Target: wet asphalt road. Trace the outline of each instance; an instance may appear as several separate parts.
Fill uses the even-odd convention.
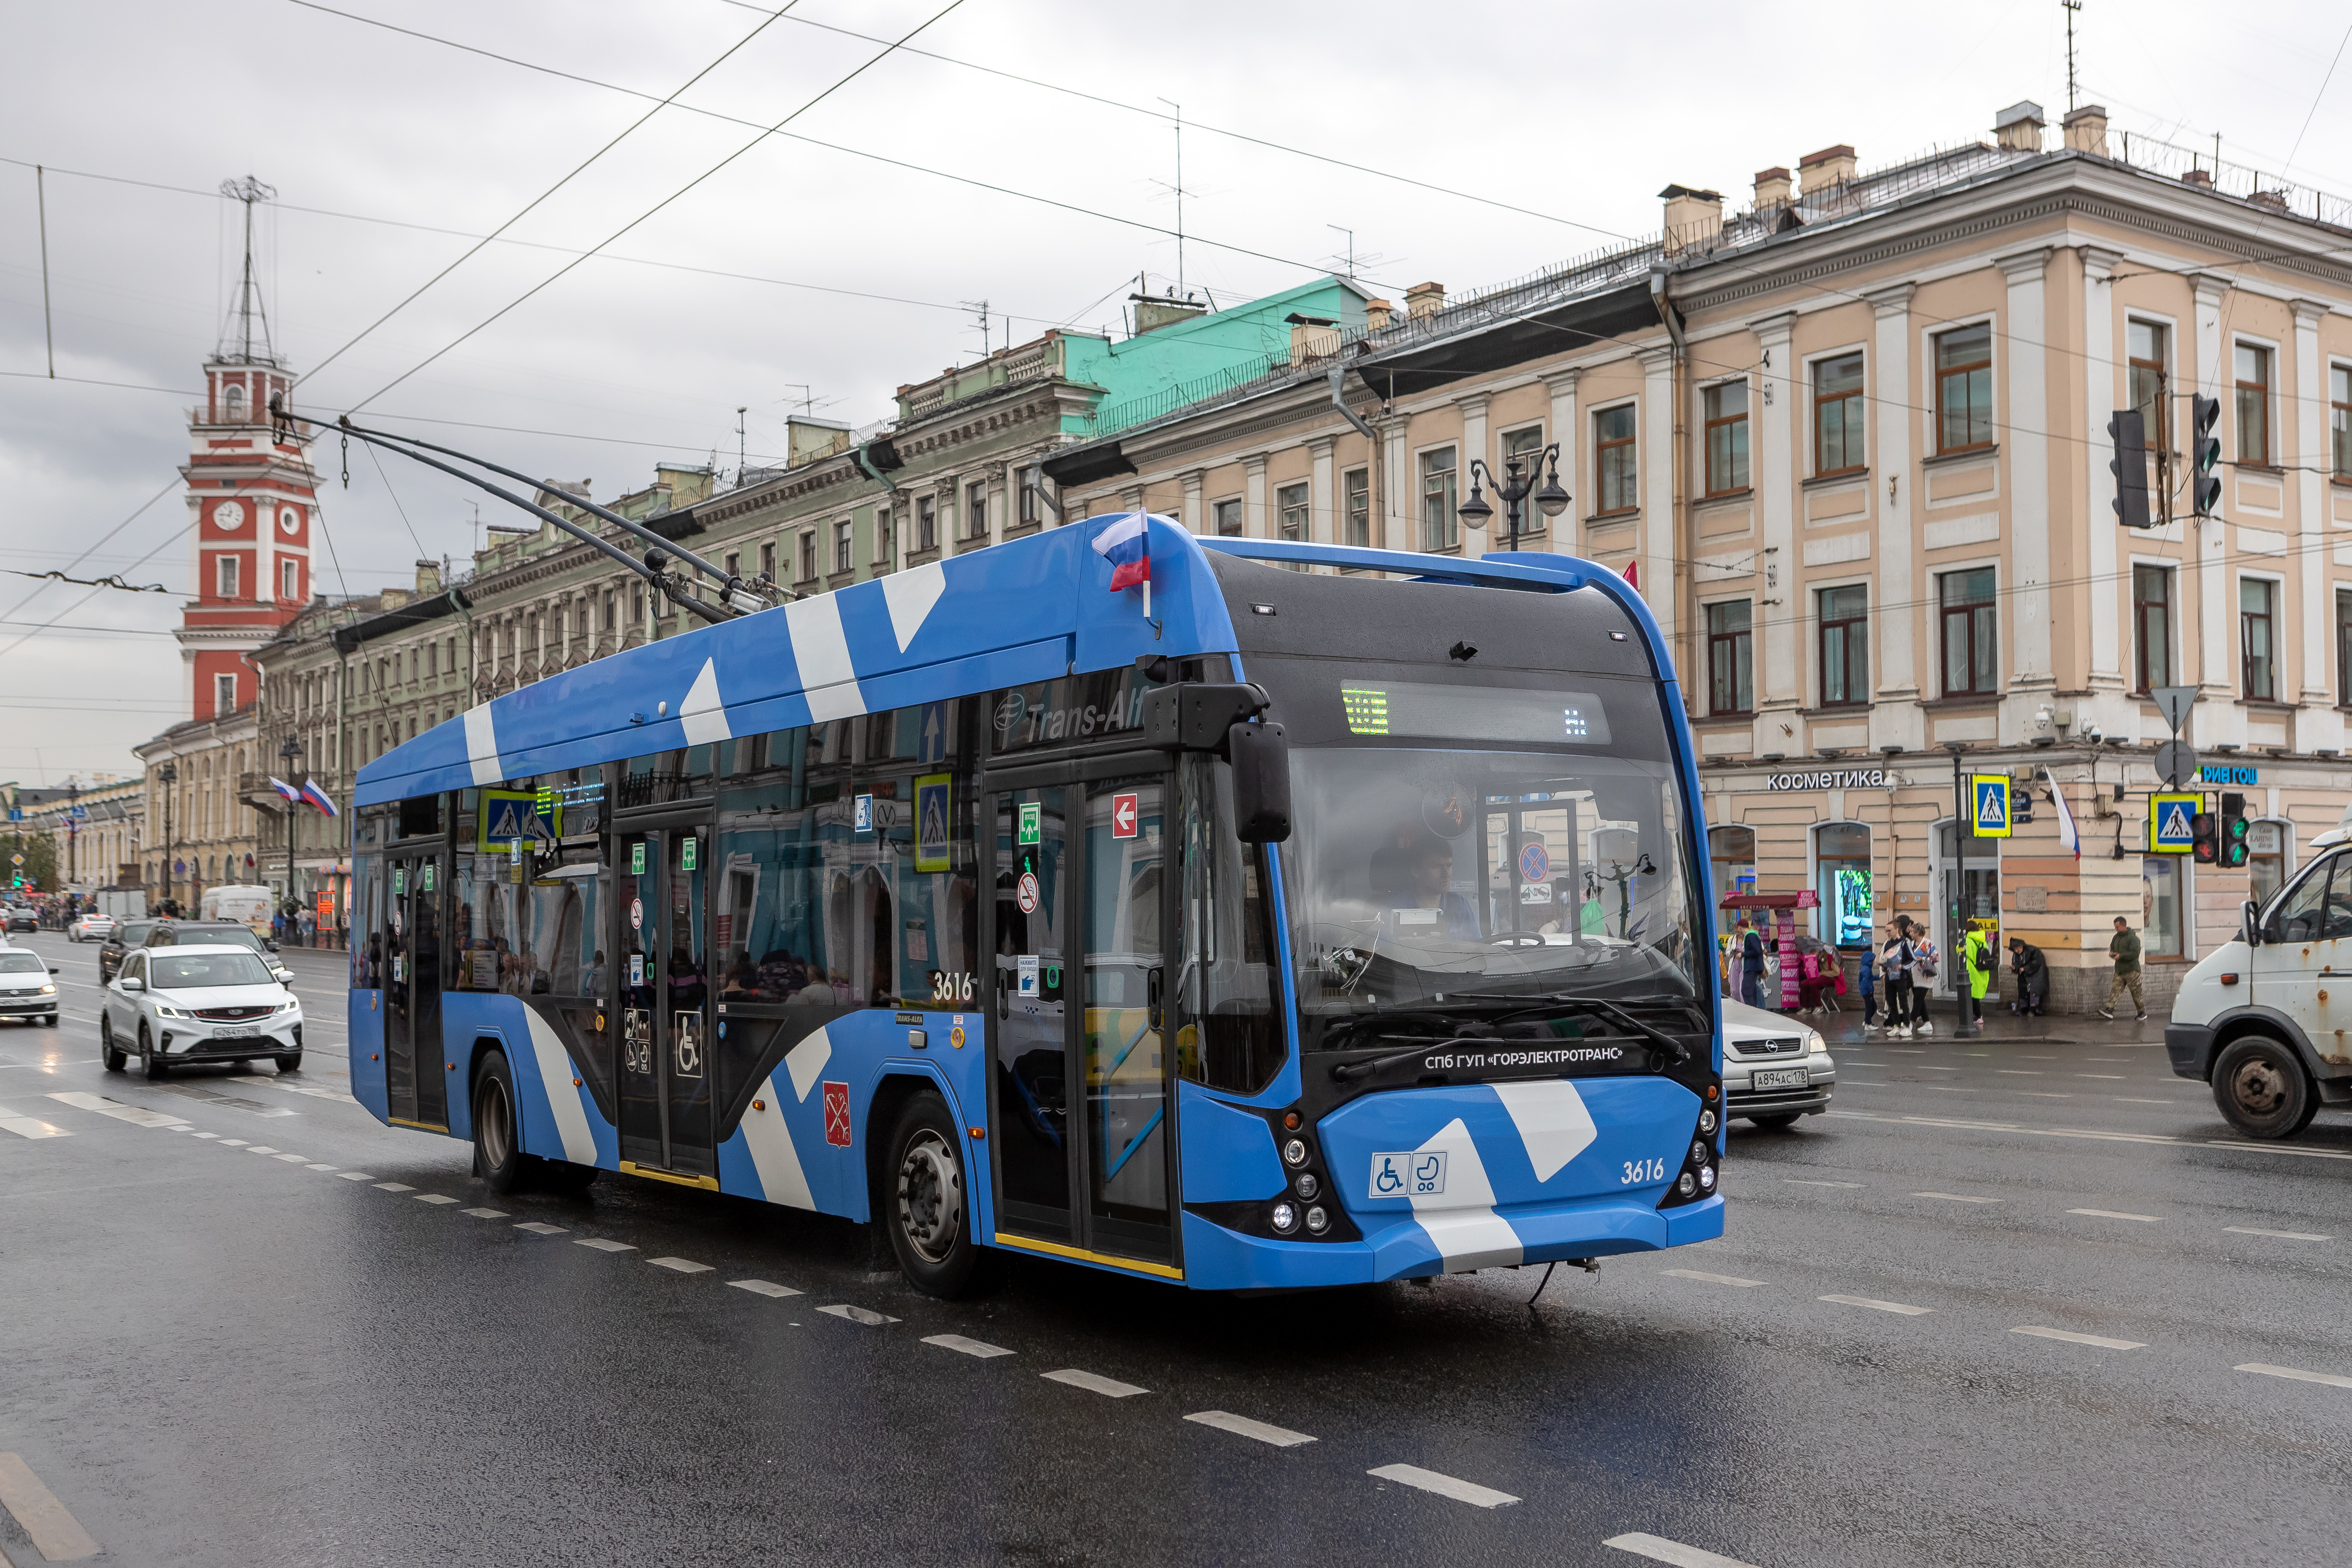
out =
[[[1726,1240],[1557,1278],[1532,1310],[1533,1270],[1308,1297],[1231,1301],[1024,1259],[988,1300],[934,1303],[873,1269],[857,1227],[610,1175],[585,1198],[488,1195],[459,1144],[378,1126],[342,1094],[340,959],[293,952],[312,1016],[303,1073],[203,1071],[162,1086],[103,1072],[95,1049],[95,950],[30,938],[63,965],[64,1026],[0,1031],[0,1442],[51,1495],[47,1545],[68,1514],[111,1562],[140,1564],[1470,1563],[1637,1563],[1682,1545],[1750,1565],[2315,1563],[2346,1559],[2352,1464],[2352,1118],[2327,1112],[2293,1146],[2249,1145],[2163,1063],[2159,1030],[2050,1022],[2063,1041],[1843,1043],[1837,1110],[1776,1135],[1734,1124]],[[0,1552],[23,1568],[47,1561],[20,1518],[0,1510]],[[1453,1495],[1373,1473],[1402,1464],[1466,1485]]]

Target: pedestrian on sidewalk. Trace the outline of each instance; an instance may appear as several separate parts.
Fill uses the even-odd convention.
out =
[[[1983,931],[1971,924],[1963,934],[1961,954],[1966,987],[1957,1033],[1971,1036],[1980,1031],[1984,1000],[1989,993],[1995,963],[1992,949]]]
[[[1748,924],[1741,940],[1742,984],[1741,998],[1748,1005],[1763,1007],[1763,979],[1766,968],[1764,942],[1758,928]]]
[[[2114,959],[2114,974],[2106,1002],[2100,1011],[2102,1018],[2113,1019],[2117,1005],[2127,989],[2135,1005],[2137,1021],[2145,1021],[2147,1017],[2141,971],[2142,943],[2139,935],[2131,930],[2126,918],[2119,916],[2113,921],[2116,931],[2110,941],[2109,951]]]
[[[1940,953],[1928,935],[1927,928],[1903,917],[1902,923],[1912,957],[1911,973],[1911,1033],[1932,1035],[1934,1031],[1929,1011],[1933,983],[1939,972]]]
[[[2014,935],[2008,940],[2012,972],[2016,979],[2016,996],[2011,1007],[2014,1014],[2026,1016],[2043,1016],[2046,1012],[2048,969],[2045,956],[2041,949]]]
[[[1879,966],[1876,953],[1866,950],[1858,967],[1859,989],[1864,1010],[1864,1023],[1865,1035],[1876,1027],[1877,1005],[1876,974]]]
[[[1889,1037],[1909,1037],[1912,1032],[1910,1007],[1915,956],[1909,939],[1908,920],[1899,917],[1887,927],[1887,937],[1878,955],[1887,995],[1887,1017],[1886,1033]]]

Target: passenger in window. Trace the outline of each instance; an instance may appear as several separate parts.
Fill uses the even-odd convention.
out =
[[[1452,940],[1476,941],[1483,935],[1475,906],[1464,896],[1451,889],[1454,853],[1448,842],[1420,827],[1406,827],[1373,854],[1370,863],[1370,884],[1376,900],[1391,911],[1437,910],[1437,921],[1426,923],[1391,918],[1391,923],[1402,931],[1426,930],[1433,923],[1441,935]]]
[[[599,949],[594,952],[591,965],[584,979],[585,994],[593,997],[600,997],[604,994],[605,981],[605,956],[603,950]]]

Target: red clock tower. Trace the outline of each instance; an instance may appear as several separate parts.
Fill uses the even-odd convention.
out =
[[[194,591],[176,633],[188,673],[192,721],[217,720],[252,705],[258,697],[258,673],[242,656],[269,641],[313,595],[311,544],[316,521],[316,477],[307,452],[312,435],[306,424],[273,425],[272,399],[290,400],[292,375],[272,347],[252,257],[252,206],[275,192],[250,178],[226,184],[223,191],[246,204],[246,256],[239,290],[216,352],[205,365],[205,402],[191,411],[191,458],[182,469],[193,526]]]

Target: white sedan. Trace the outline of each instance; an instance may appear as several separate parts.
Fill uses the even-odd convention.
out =
[[[1822,1034],[1806,1022],[1725,998],[1722,1003],[1724,1037],[1723,1079],[1726,1119],[1745,1117],[1762,1129],[1778,1130],[1791,1126],[1802,1116],[1826,1111],[1835,1087],[1835,1065]]]
[[[108,1071],[122,1071],[130,1056],[137,1054],[148,1079],[162,1079],[173,1065],[273,1058],[281,1073],[299,1068],[302,1051],[302,1013],[291,991],[276,980],[261,956],[245,946],[193,944],[132,951],[105,992],[100,1021],[101,1053]]]
[[[117,922],[111,915],[100,912],[90,912],[81,916],[68,926],[67,934],[69,942],[97,941],[103,942],[113,933]]]

